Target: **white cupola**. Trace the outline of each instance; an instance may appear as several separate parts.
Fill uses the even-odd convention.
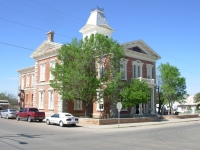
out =
[[[92,34],[93,34],[97,33],[102,34],[109,38],[113,37],[112,36],[112,32],[114,32],[114,30],[109,26],[104,14],[104,9],[102,9],[98,7],[92,10],[89,18],[85,26],[81,29],[80,29],[79,33],[80,31],[83,35],[83,40],[87,35],[88,37]]]

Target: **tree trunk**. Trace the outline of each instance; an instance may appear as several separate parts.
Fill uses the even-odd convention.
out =
[[[87,117],[88,119],[89,115],[89,111],[90,105],[88,104],[84,104],[85,108],[85,117]]]

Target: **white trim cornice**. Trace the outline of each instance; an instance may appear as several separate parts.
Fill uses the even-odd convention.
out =
[[[52,57],[57,56],[59,49],[57,49],[48,53],[44,53],[40,55],[39,55],[36,57],[34,57],[35,61],[43,60],[44,59]]]
[[[25,73],[34,72],[35,66],[31,66],[31,67],[24,68],[19,70],[16,71],[21,74]]]
[[[50,83],[48,82],[44,82],[46,83],[38,83],[34,85],[37,86],[41,86],[46,85],[50,85]]]
[[[156,60],[159,59],[153,56],[150,56],[145,54],[136,52],[129,50],[124,50],[125,52],[125,56],[131,57],[134,58],[148,61],[152,62],[156,62]]]

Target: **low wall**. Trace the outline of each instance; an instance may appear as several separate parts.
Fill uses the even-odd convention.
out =
[[[117,124],[118,122],[118,118],[101,119],[96,119],[86,118],[79,118],[79,123],[82,124],[98,125],[102,125]],[[146,117],[142,117],[140,118],[120,118],[120,124],[126,123],[130,123],[145,122],[153,122],[157,120],[157,118],[150,118]]]
[[[132,118],[120,118],[120,124],[127,123],[131,123],[148,122],[152,122],[156,121],[160,119],[167,119],[165,120],[174,119],[178,119],[193,118],[197,118],[199,117],[198,113],[196,116],[196,114],[194,115],[167,115],[151,118],[153,117],[148,117]],[[118,118],[99,119],[89,118],[79,118],[79,122],[80,124],[97,125],[102,125],[117,124],[118,122]]]

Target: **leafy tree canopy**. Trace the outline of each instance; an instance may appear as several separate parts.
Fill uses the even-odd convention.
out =
[[[148,88],[148,84],[144,82],[137,79],[134,79],[127,83],[128,85],[124,86],[126,87],[122,89],[121,95],[123,107],[131,107],[137,105],[135,104],[145,103],[150,100],[151,95],[151,91],[149,87]]]
[[[161,75],[162,83],[161,87],[162,93],[162,98],[163,96],[164,100],[168,100],[167,101],[170,106],[170,108],[175,101],[181,102],[187,94],[186,89],[186,80],[183,76],[182,78],[178,68],[169,64],[170,63],[165,63],[167,64],[160,64],[158,68]]]
[[[13,108],[17,108],[18,105],[17,96],[11,93],[7,92],[0,92],[0,100],[8,100],[8,101],[10,104],[10,106],[8,107]]]
[[[194,97],[195,103],[200,103],[200,92],[198,93],[196,93]]]
[[[65,44],[61,47],[57,56],[58,57],[58,61],[55,66],[55,68],[52,68],[51,71],[55,79],[51,81],[51,85],[54,89],[58,90],[59,94],[61,95],[63,100],[81,100],[84,104],[86,111],[86,115],[88,115],[87,111],[92,103],[99,100],[100,96],[96,96],[99,92],[96,91],[101,91],[103,86],[105,82],[110,81],[115,79],[114,76],[116,76],[119,71],[115,68],[119,68],[119,64],[120,58],[124,57],[124,50],[117,42],[110,38],[106,38],[104,35],[98,34],[92,34],[89,39],[87,36],[84,41],[75,39],[73,39],[71,43]]]

